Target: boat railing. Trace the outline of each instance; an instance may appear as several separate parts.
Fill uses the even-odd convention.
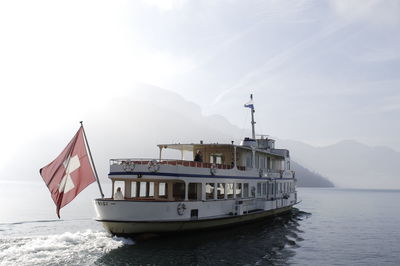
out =
[[[186,160],[167,159],[163,159],[139,158],[133,158],[129,159],[111,159],[110,161],[110,165],[121,165],[125,166],[134,165],[147,165],[154,164],[165,165],[182,166],[189,167],[206,168],[229,169],[233,169],[232,165],[203,162],[190,161]]]
[[[224,164],[220,164],[204,162],[199,162],[186,160],[166,159],[139,158],[138,158],[131,158],[127,159],[110,159],[110,165],[120,165],[125,168],[133,170],[136,165],[144,165],[148,166],[159,165],[168,165],[189,167],[202,168],[206,168],[213,169],[211,168],[221,169],[232,169],[233,167],[232,165]],[[266,177],[277,178],[294,178],[294,171],[288,170],[259,169],[262,176],[264,172]],[[254,168],[250,168],[242,166],[237,166],[237,169],[243,171],[249,170]]]

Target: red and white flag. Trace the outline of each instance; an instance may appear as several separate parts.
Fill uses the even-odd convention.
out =
[[[52,162],[46,166],[40,169],[40,173],[50,192],[53,200],[56,205],[57,214],[60,219],[60,209],[70,202],[85,188],[90,184],[96,181],[96,179],[91,165],[89,160],[84,138],[83,126],[82,125],[73,138],[59,156]]]

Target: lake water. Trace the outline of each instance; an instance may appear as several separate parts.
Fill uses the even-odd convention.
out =
[[[20,185],[23,193],[16,200],[12,193],[15,184],[3,184],[0,190],[0,265],[175,265],[400,265],[400,191],[353,190],[343,189],[298,188],[299,197],[302,201],[292,213],[251,224],[205,232],[144,239],[114,238],[105,233],[100,224],[92,220],[93,213],[90,201],[93,188],[79,196],[77,200],[62,210],[62,220],[55,219],[54,207],[48,199],[50,196],[43,184]]]

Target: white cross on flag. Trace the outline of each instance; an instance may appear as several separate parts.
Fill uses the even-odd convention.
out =
[[[85,188],[90,184],[96,181],[88,156],[84,140],[83,127],[81,127],[67,146],[59,156],[52,162],[39,170],[42,177],[49,189],[53,200],[57,208],[57,214],[60,218],[60,209],[70,202]]]

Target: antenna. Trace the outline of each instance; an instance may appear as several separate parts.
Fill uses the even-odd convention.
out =
[[[256,122],[254,120],[254,114],[255,112],[253,100],[253,94],[250,94],[250,101],[246,104],[243,106],[250,108],[251,110],[251,117],[252,133],[252,139],[256,140],[255,135],[256,137],[255,132],[255,126]]]
[[[251,109],[251,114],[252,122],[251,120],[252,128],[252,138],[255,140],[256,139],[255,134],[255,126],[256,122],[254,120],[254,114],[255,112],[253,100],[253,94],[250,95],[251,103],[252,103],[251,106],[252,106]]]

